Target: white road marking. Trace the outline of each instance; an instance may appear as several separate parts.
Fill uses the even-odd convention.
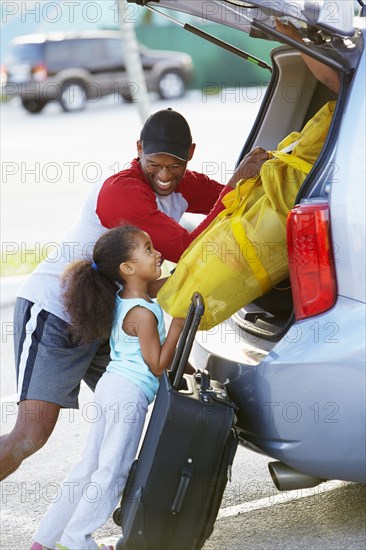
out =
[[[280,494],[244,503],[241,504],[220,509],[217,520],[252,512],[257,510],[281,504],[286,504],[294,500],[299,500],[303,498],[311,497],[337,489],[347,484],[345,481],[334,480],[328,481],[316,487],[284,492]],[[113,536],[102,539],[104,544],[115,545],[120,537]]]
[[[244,503],[220,509],[217,519],[221,519],[247,513],[280,504],[286,504],[291,501],[318,495],[319,494],[334,490],[341,487],[348,482],[333,480],[323,483],[316,487],[283,492],[283,493]]]

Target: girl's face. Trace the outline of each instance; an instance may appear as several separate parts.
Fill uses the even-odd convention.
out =
[[[156,251],[153,246],[150,238],[148,234],[142,231],[135,236],[136,248],[130,261],[134,264],[135,273],[140,277],[148,281],[155,280],[159,278],[161,274],[161,256],[160,252]]]

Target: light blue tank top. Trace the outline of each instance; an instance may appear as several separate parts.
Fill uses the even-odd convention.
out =
[[[158,322],[157,326],[161,345],[166,337],[166,333],[163,312],[159,304],[153,302],[149,302],[141,298],[131,299],[123,299],[116,295],[116,307],[114,320],[110,338],[111,356],[111,360],[106,370],[115,374],[122,375],[140,387],[147,397],[150,404],[153,401],[158,389],[159,379],[151,371],[143,359],[139,339],[137,336],[131,336],[125,333],[122,328],[123,321],[128,312],[134,307],[138,306],[146,308],[153,312],[156,317]]]

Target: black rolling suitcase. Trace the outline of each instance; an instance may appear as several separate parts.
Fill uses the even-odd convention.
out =
[[[234,424],[235,405],[228,399],[224,386],[216,381],[210,381],[208,373],[204,371],[191,375],[183,374],[204,308],[202,297],[196,293],[192,301],[170,370],[162,376],[151,417],[138,458],[132,466],[120,506],[115,512],[113,517],[116,523],[122,526],[122,536],[117,545],[117,550],[199,550],[212,532],[237,446],[237,440]]]

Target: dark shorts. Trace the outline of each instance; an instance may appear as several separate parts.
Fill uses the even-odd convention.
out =
[[[94,342],[90,344],[76,344],[69,340],[68,324],[64,321],[29,301],[21,298],[17,298],[14,313],[14,344],[17,378],[18,401],[29,400],[39,400],[54,403],[66,408],[78,408],[78,397],[81,379],[94,391],[96,384],[106,368],[110,360],[110,353],[109,342]]]

